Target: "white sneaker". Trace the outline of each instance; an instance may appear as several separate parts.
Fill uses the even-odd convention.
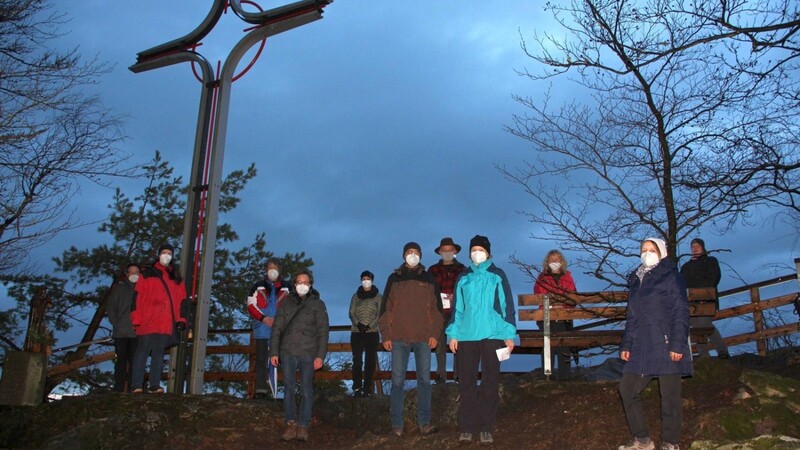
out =
[[[619,446],[617,450],[655,450],[655,446],[652,440],[649,440],[646,444],[642,442],[635,438],[632,441],[625,445]]]

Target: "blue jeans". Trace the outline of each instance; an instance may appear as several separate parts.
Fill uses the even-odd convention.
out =
[[[403,428],[404,394],[404,386],[410,353],[413,349],[415,356],[417,379],[418,411],[418,426],[424,426],[429,424],[431,420],[431,386],[430,382],[431,352],[427,342],[416,342],[408,343],[400,341],[392,341],[392,387],[390,397],[390,408],[392,428]]]
[[[150,371],[148,380],[150,389],[155,389],[160,386],[161,376],[163,367],[164,351],[170,337],[168,334],[148,334],[139,336],[136,349],[133,360],[131,390],[143,387],[144,376],[145,368],[148,356],[151,357]]]
[[[287,354],[280,354],[280,363],[284,380],[284,414],[286,422],[293,421],[297,421],[300,426],[304,427],[308,427],[311,421],[313,400],[313,383],[314,369],[313,364],[315,357],[311,355],[298,356]],[[299,421],[297,418],[297,408],[295,398],[295,389],[296,391],[295,379],[297,370],[300,370],[300,382],[301,404]]]

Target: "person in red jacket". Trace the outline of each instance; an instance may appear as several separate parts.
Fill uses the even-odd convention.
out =
[[[174,248],[168,244],[163,244],[158,251],[158,260],[144,270],[135,288],[136,293],[131,318],[137,336],[138,342],[133,364],[132,385],[134,393],[142,393],[145,368],[148,356],[151,356],[148,391],[152,393],[164,393],[160,385],[164,353],[175,327],[182,329],[186,327],[187,321],[181,314],[181,303],[186,297],[186,290],[177,266],[173,264]]]
[[[567,269],[567,262],[560,250],[552,250],[547,253],[543,262],[543,268],[534,285],[534,294],[558,294],[573,293],[577,290],[571,274]],[[554,353],[558,355],[558,369],[557,376],[559,380],[566,380],[570,378],[571,372],[571,366],[570,362],[571,354],[570,348],[565,346],[551,348],[551,362]],[[569,331],[572,327],[572,321],[551,321],[550,326],[551,332]],[[551,302],[551,308],[555,309],[569,307],[573,305]],[[539,321],[536,325],[543,330],[543,322]]]

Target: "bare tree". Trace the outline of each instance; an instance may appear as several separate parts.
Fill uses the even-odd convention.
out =
[[[111,68],[95,59],[82,63],[77,50],[56,51],[48,46],[63,35],[59,30],[66,18],[54,12],[46,0],[0,0],[0,275],[18,267],[21,259],[32,248],[46,241],[58,232],[78,224],[69,206],[83,179],[102,184],[110,177],[131,175],[131,171],[120,167],[125,158],[114,146],[123,139],[121,118],[102,106],[97,98],[85,93],[85,89]]]
[[[534,36],[533,51],[523,38],[522,48],[543,69],[522,74],[540,83],[555,77],[567,77],[578,86],[576,99],[554,108],[549,88],[542,97],[514,96],[526,109],[525,115],[516,115],[506,130],[533,143],[536,158],[515,169],[499,168],[506,177],[522,186],[536,201],[538,209],[526,213],[532,222],[544,227],[533,236],[554,240],[567,249],[579,251],[579,264],[599,279],[618,286],[630,268],[623,257],[638,255],[637,241],[649,235],[665,239],[670,255],[676,255],[677,244],[703,229],[712,228],[721,233],[749,218],[754,206],[765,203],[769,187],[758,181],[775,167],[757,167],[756,162],[789,166],[796,162],[797,108],[789,96],[775,96],[776,88],[797,87],[797,82],[780,74],[792,65],[786,61],[779,72],[770,68],[773,49],[757,54],[733,38],[702,40],[720,30],[720,25],[690,8],[702,8],[705,2],[589,0],[547,4],[567,38],[548,34]]]

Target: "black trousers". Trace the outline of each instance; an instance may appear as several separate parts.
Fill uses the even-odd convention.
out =
[[[266,394],[270,392],[268,380],[268,363],[269,345],[270,339],[255,339],[256,345],[255,390],[255,394]]]
[[[114,338],[114,343],[116,358],[114,365],[114,391],[119,392],[127,392],[132,391],[132,376],[133,360],[137,344],[137,338]]]
[[[353,382],[353,390],[359,389],[363,389],[368,392],[372,392],[374,372],[376,367],[377,353],[379,342],[379,333],[375,332],[351,332],[351,344],[353,356],[352,374]],[[362,379],[362,365],[363,367],[363,382]]]
[[[460,400],[458,412],[459,432],[466,433],[493,432],[495,424],[499,398],[500,363],[497,357],[496,350],[506,346],[502,340],[494,339],[484,339],[480,341],[459,341],[456,354],[459,370],[459,390]],[[480,385],[478,381],[479,372],[481,376]]]
[[[682,387],[680,374],[655,376],[642,376],[634,374],[624,373],[619,387],[619,391],[629,428],[632,435],[637,438],[644,438],[649,436],[645,415],[640,394],[654,378],[658,378],[661,400],[662,442],[678,445],[680,440],[682,416]]]

